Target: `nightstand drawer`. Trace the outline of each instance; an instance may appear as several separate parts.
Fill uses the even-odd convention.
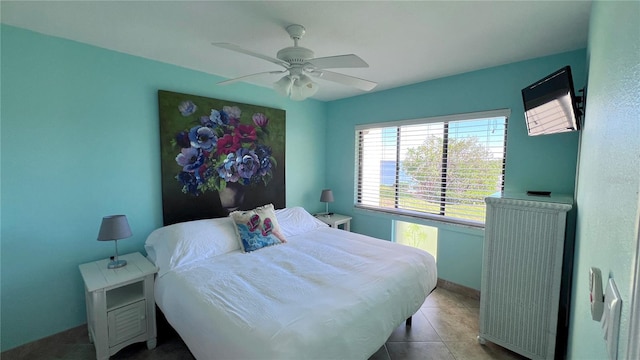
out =
[[[119,344],[134,337],[145,333],[147,329],[146,310],[146,300],[142,300],[132,304],[118,308],[108,312],[107,318],[108,324],[108,328],[109,346],[111,347]]]

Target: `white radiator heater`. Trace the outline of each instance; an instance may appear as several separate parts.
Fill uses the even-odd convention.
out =
[[[481,286],[480,329],[478,340],[482,344],[487,340],[532,359],[553,359],[555,351],[566,220],[566,214],[572,207],[572,198],[568,196],[555,196],[545,197],[521,195],[497,194],[485,199],[487,205],[485,229],[483,268]]]

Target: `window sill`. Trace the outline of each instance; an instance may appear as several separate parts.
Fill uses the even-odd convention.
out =
[[[356,205],[354,207],[356,211],[364,214],[381,216],[388,215],[393,216],[393,220],[400,220],[412,222],[419,222],[426,225],[433,226],[442,227],[443,225],[450,228],[455,231],[469,232],[475,234],[479,231],[483,231],[486,224],[475,221],[469,220],[452,219],[441,216],[414,212],[405,210],[400,210],[396,211],[387,209]]]

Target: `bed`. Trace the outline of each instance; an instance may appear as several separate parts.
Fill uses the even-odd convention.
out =
[[[149,257],[159,268],[155,284],[155,297],[157,305],[197,359],[367,359],[383,345],[393,330],[415,313],[435,286],[437,277],[434,258],[424,251],[354,233],[328,227],[301,208],[275,210],[278,231],[287,242],[245,253],[235,221],[230,217],[186,222],[163,227],[151,233],[144,245]]]

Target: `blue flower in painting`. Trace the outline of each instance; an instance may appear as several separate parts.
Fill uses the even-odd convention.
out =
[[[208,178],[212,173],[210,169],[207,166],[203,165],[195,169],[194,170],[194,174],[198,184],[202,184],[206,182]]]
[[[175,177],[183,186],[183,192],[187,193],[186,192],[198,195],[198,183],[195,174],[192,172],[182,171]]]
[[[201,116],[200,119],[200,123],[204,126],[206,126],[212,128],[216,126],[217,126],[210,118],[209,116]]]
[[[205,157],[201,150],[196,148],[191,147],[189,148],[183,148],[176,158],[176,162],[183,167],[183,171],[193,172],[205,163]]]
[[[221,178],[227,182],[237,182],[239,179],[238,173],[236,169],[237,165],[236,164],[236,153],[229,153],[226,158],[223,162],[218,168],[218,173]]]
[[[227,113],[223,111],[219,111],[215,109],[211,109],[211,114],[209,117],[210,121],[215,124],[225,126],[229,124],[229,117]]]
[[[178,107],[179,110],[183,117],[184,116],[189,116],[196,112],[197,108],[197,107],[192,101],[188,100],[180,103]]]
[[[236,106],[225,106],[224,105],[223,110],[228,115],[230,119],[238,120],[239,122],[241,115],[241,109]]]
[[[242,178],[249,179],[254,176],[260,167],[260,161],[258,157],[254,151],[244,148],[240,148],[236,153],[236,166],[238,174]]]
[[[257,172],[258,176],[263,176],[271,170],[272,166],[272,162],[271,157],[272,151],[270,147],[263,145],[258,145],[255,151],[256,154],[260,160],[259,168]]]
[[[194,126],[189,132],[189,138],[191,146],[209,151],[215,147],[217,143],[217,138],[212,129],[208,127],[200,126]]]
[[[240,123],[241,113],[242,113],[241,109],[236,106],[224,106],[223,108],[223,112],[227,114],[229,118],[229,123],[227,124],[234,126],[238,126]]]
[[[214,168],[203,166],[199,169],[199,174],[201,171],[200,178],[201,176],[203,182],[212,177],[215,176],[216,172]]]
[[[177,134],[176,135],[175,139],[177,144],[180,148],[187,148],[191,147],[190,141],[189,138],[189,133],[186,131],[182,131]]]
[[[201,186],[207,182],[214,174],[214,170],[205,166],[201,166],[192,171],[183,171],[179,173],[176,177],[183,186],[182,192],[186,193],[190,193],[197,196],[201,194],[202,191]]]

